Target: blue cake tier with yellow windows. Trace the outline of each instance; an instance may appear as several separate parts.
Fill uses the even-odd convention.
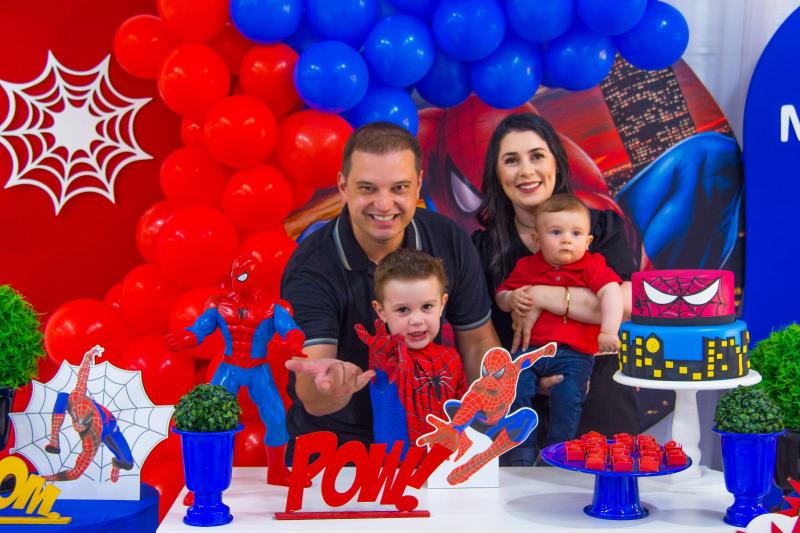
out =
[[[623,323],[620,329],[620,345],[619,362],[622,373],[635,378],[671,381],[701,381],[737,378],[747,374],[750,366],[748,354],[749,335],[745,322],[738,320],[718,325],[676,326],[653,325],[630,322]]]

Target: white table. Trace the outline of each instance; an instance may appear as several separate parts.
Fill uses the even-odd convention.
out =
[[[640,480],[640,501],[651,512],[647,518],[631,521],[609,521],[591,518],[583,513],[582,508],[591,503],[595,476],[553,468],[538,467],[534,468],[500,468],[500,488],[407,490],[421,500],[418,509],[428,509],[431,514],[431,518],[417,518],[362,520],[278,521],[273,519],[273,512],[284,510],[287,489],[264,485],[265,468],[234,468],[232,487],[224,493],[223,500],[230,507],[234,517],[233,522],[213,530],[252,532],[276,531],[377,532],[406,531],[443,533],[524,531],[529,532],[638,530],[652,532],[732,532],[736,530],[721,521],[725,511],[734,498],[725,490],[721,474],[716,472],[717,489],[699,492],[690,497],[684,492],[669,491],[647,479]],[[185,511],[182,501],[186,492],[185,488],[178,497],[159,528],[161,532],[198,532],[197,528],[184,525],[182,521]],[[320,477],[305,494],[303,510],[325,510],[319,491]],[[352,479],[352,469],[344,469],[340,478]]]
[[[746,376],[734,379],[703,381],[664,381],[636,378],[625,375],[619,370],[613,376],[614,381],[627,386],[661,390],[675,390],[676,396],[672,429],[672,439],[680,443],[687,455],[691,457],[693,464],[687,469],[681,472],[664,478],[664,482],[674,484],[682,484],[691,483],[693,487],[699,489],[709,484],[702,479],[709,470],[700,468],[701,452],[699,447],[700,435],[700,424],[697,405],[697,391],[702,390],[722,390],[734,388],[740,385],[745,386],[755,385],[761,381],[761,375],[756,371],[751,369]],[[712,480],[711,486],[715,485]]]

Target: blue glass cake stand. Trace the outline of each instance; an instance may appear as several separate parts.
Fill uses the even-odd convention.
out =
[[[611,465],[607,464],[604,470],[595,470],[586,468],[582,461],[566,461],[566,451],[564,442],[546,447],[541,453],[542,459],[553,466],[569,470],[595,475],[595,484],[592,504],[587,506],[583,509],[586,514],[596,518],[612,520],[632,520],[644,518],[649,515],[649,511],[641,505],[639,497],[638,482],[638,477],[649,477],[669,475],[686,469],[691,465],[691,460],[687,455],[687,464],[679,466],[669,466],[663,460],[658,472],[639,472],[638,467],[638,453],[633,453],[634,463],[634,470],[630,472],[615,472],[611,470]]]

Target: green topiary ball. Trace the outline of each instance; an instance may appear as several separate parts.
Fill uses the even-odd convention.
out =
[[[43,337],[38,316],[36,312],[23,296],[7,285],[1,285],[0,290],[0,362],[0,387],[18,388],[28,383],[38,374],[38,359],[45,356],[43,345]]]
[[[218,432],[231,430],[238,427],[241,409],[235,396],[219,385],[199,384],[181,398],[174,412],[175,425],[178,430],[194,432]]]
[[[762,382],[757,386],[766,392],[782,411],[785,424],[790,429],[800,431],[800,325],[792,324],[784,328],[773,332],[770,336],[757,344],[750,354],[751,367],[759,372],[762,376]]]
[[[715,417],[715,421],[717,429],[728,432],[747,434],[776,433],[784,429],[781,411],[768,395],[760,389],[753,387],[744,387],[740,386],[724,394],[717,403]]]

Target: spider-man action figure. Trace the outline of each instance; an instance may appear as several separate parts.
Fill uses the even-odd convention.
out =
[[[195,347],[219,327],[225,340],[224,356],[211,381],[215,385],[221,385],[236,396],[241,386],[247,388],[266,427],[265,439],[268,461],[267,483],[288,486],[291,473],[285,464],[285,451],[289,437],[286,427],[285,410],[267,361],[282,368],[285,360],[294,356],[300,356],[305,337],[292,318],[286,303],[274,303],[268,300],[257,287],[258,265],[255,257],[239,256],[233,263],[231,274],[231,292],[210,298],[205,312],[199,316],[192,326],[165,336],[165,343],[170,350],[175,351]]]
[[[79,478],[89,466],[100,447],[101,443],[105,444],[114,455],[112,459],[111,482],[118,482],[120,469],[131,470],[134,464],[129,446],[118,426],[116,418],[105,408],[87,395],[87,381],[95,357],[102,357],[103,347],[95,346],[86,352],[78,372],[78,379],[74,390],[70,393],[62,392],[58,393],[53,411],[50,441],[44,448],[47,453],[60,454],[59,433],[67,411],[70,415],[73,427],[81,438],[82,450],[71,469],[44,476],[46,480],[55,481],[73,480]]]
[[[375,422],[375,441],[390,444],[398,440],[414,443],[430,429],[426,420],[427,414],[443,414],[445,401],[462,397],[467,388],[463,367],[460,357],[454,349],[431,342],[421,349],[408,348],[402,335],[389,335],[383,320],[375,320],[376,334],[370,336],[361,324],[355,326],[356,331],[362,341],[369,346],[369,367],[377,372],[371,390]],[[402,409],[375,409],[376,396],[386,396],[383,403],[396,404],[389,384],[395,384]]]
[[[470,426],[491,438],[493,444],[453,470],[448,476],[448,481],[452,486],[466,481],[489,461],[523,442],[539,422],[536,412],[526,407],[507,415],[515,396],[517,380],[521,371],[531,367],[540,357],[553,357],[556,353],[556,344],[551,342],[534,351],[522,354],[512,361],[509,352],[502,348],[493,348],[484,355],[481,367],[481,377],[473,383],[461,401],[451,400],[445,403],[444,409],[450,421],[445,421],[433,415],[428,416],[427,421],[436,429],[417,440],[418,446],[440,444],[456,452],[456,461],[471,447],[472,443],[464,430]]]

